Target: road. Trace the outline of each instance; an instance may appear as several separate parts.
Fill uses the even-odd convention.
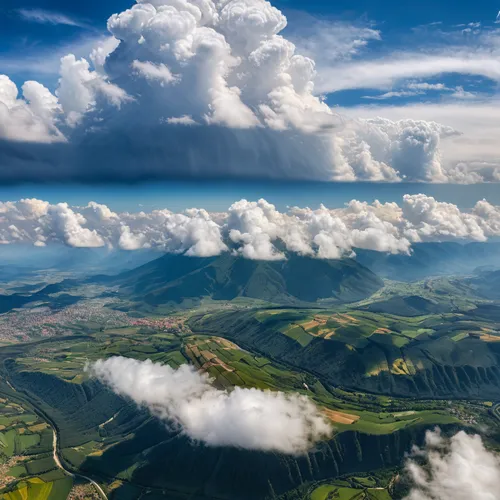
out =
[[[91,483],[98,491],[101,496],[104,500],[108,500],[107,495],[99,484],[90,478],[81,474],[77,474],[73,473],[65,468],[62,463],[59,457],[58,452],[58,438],[56,430],[53,427],[53,457],[56,465],[68,475],[75,478],[78,477],[83,479]]]
[[[493,406],[492,411],[493,415],[499,420],[500,420],[500,402],[498,402]]]
[[[81,474],[74,473],[66,469],[63,465],[58,453],[58,437],[56,429],[54,425],[44,412],[32,405],[35,412],[40,415],[42,419],[48,423],[52,429],[53,433],[53,457],[56,464],[63,472],[71,477],[76,478],[80,478],[91,483],[97,489],[98,493],[102,498],[104,500],[109,500],[105,492],[101,486],[95,481],[89,477],[85,476]],[[18,392],[8,380],[5,380],[8,385],[14,392]],[[11,397],[10,395],[7,396]]]

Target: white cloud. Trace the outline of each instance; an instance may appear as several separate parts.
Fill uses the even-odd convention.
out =
[[[363,52],[370,42],[377,42],[381,40],[382,36],[380,31],[368,25],[354,24],[338,21],[319,20],[303,12],[293,17],[293,25],[289,26],[287,32],[289,37],[303,54],[316,61],[320,72],[325,68],[340,61],[349,60]]]
[[[442,83],[437,83],[417,82],[411,82],[406,85],[406,89],[407,88],[415,90],[422,90],[427,91],[431,90],[433,91],[452,90]]]
[[[123,102],[131,101],[132,99],[123,89],[109,82],[96,71],[91,71],[88,61],[84,59],[77,60],[73,54],[61,58],[61,76],[56,94],[66,115],[66,122],[71,126],[77,125],[82,119],[84,115],[95,107],[98,96],[102,96],[110,103],[118,109]]]
[[[182,213],[173,213],[167,210],[157,210],[148,214],[141,212],[135,214],[123,213],[118,214],[113,212],[106,206],[91,202],[85,207],[70,207],[65,203],[54,205],[34,199],[15,202],[0,203],[0,238],[6,242],[22,242],[36,244],[39,240],[45,243],[61,242],[73,247],[97,247],[105,245],[130,250],[153,247],[170,252],[185,252],[189,255],[205,257],[219,254],[227,249],[221,235],[221,228],[205,210],[190,209]],[[13,224],[22,231],[23,237],[18,235],[11,241],[9,227]]]
[[[496,81],[500,81],[500,63],[497,56],[492,54],[479,54],[475,57],[471,57],[471,54],[442,55],[410,53],[409,54],[389,56],[383,59],[358,61],[335,66],[324,70],[319,76],[316,87],[318,92],[326,93],[349,89],[383,89],[390,88],[405,79],[423,78],[450,73],[459,73],[465,75],[474,75],[486,77]]]
[[[140,232],[133,234],[128,226],[124,225],[121,228],[121,234],[118,243],[119,248],[130,251],[148,248],[149,246],[146,235]]]
[[[342,208],[330,209],[323,206],[317,209],[293,207],[285,212],[278,211],[275,206],[262,199],[256,202],[241,200],[230,206],[227,212],[210,213],[202,209],[188,209],[181,213],[174,213],[167,210],[157,210],[147,213],[112,212],[107,206],[91,202],[85,207],[69,207],[65,202],[54,205],[44,201],[32,199],[0,203],[0,240],[5,244],[13,243],[40,244],[62,243],[75,247],[97,247],[104,246],[129,250],[152,248],[171,253],[184,253],[189,256],[208,257],[231,251],[253,260],[283,260],[288,252],[328,259],[336,259],[351,256],[356,248],[396,254],[411,252],[411,245],[418,242],[469,241],[483,242],[500,235],[500,208],[482,200],[469,212],[462,211],[455,205],[439,201],[427,195],[404,195],[402,204],[375,202],[371,204],[354,200]]]
[[[96,71],[100,74],[105,76],[105,65],[107,57],[118,47],[120,41],[114,37],[111,36],[100,39],[94,44],[89,57]]]
[[[364,99],[379,100],[383,100],[392,98],[397,97],[407,97],[411,96],[420,95],[422,94],[422,92],[409,90],[405,91],[401,91],[393,91],[387,92],[383,94],[375,96],[363,96]]]
[[[400,106],[360,106],[352,108],[342,108],[338,111],[355,119],[371,120],[383,116],[392,121],[409,120],[417,120],[425,123],[433,121],[462,132],[456,135],[448,134],[439,141],[438,148],[434,151],[438,156],[442,168],[449,182],[468,183],[487,181],[497,182],[500,178],[500,163],[498,145],[498,137],[500,133],[500,102],[496,99],[489,102],[466,100],[462,102],[452,101],[435,104],[416,104]]]
[[[215,389],[207,375],[199,372],[191,366],[183,365],[175,370],[166,365],[120,357],[113,357],[106,360],[100,360],[90,365],[89,370],[91,374],[107,385],[117,394],[129,397],[138,404],[147,407],[154,414],[195,441],[200,441],[212,446],[226,446],[265,451],[275,451],[288,454],[301,454],[307,452],[316,442],[329,436],[332,430],[312,401],[301,395],[250,389],[234,388],[231,392]]]
[[[478,97],[478,94],[474,92],[467,91],[461,86],[457,86],[451,97],[458,99],[474,99]]]
[[[405,44],[399,47],[381,51],[374,57],[360,57],[345,61],[336,61],[331,64],[318,66],[317,91],[326,93],[349,89],[372,89],[387,90],[408,86],[415,80],[426,78],[433,78],[446,74],[481,77],[496,82],[500,81],[500,67],[498,60],[500,45],[500,30],[483,28],[477,23],[471,23],[464,28],[443,30],[440,25],[433,24],[414,28],[413,39],[406,40]],[[420,87],[420,90],[441,90],[436,87],[432,89]],[[321,50],[326,50],[328,46],[323,46]]]
[[[402,85],[401,90],[393,90],[380,95],[370,96],[363,96],[364,99],[379,100],[386,100],[386,99],[424,95],[430,91],[435,92],[437,91],[442,92],[452,92],[454,93],[449,95],[454,98],[464,98],[476,95],[469,92],[464,91],[463,87],[458,86],[455,88],[448,87],[441,83],[415,82],[409,82]]]
[[[51,225],[48,231],[54,231],[56,238],[64,242],[68,245],[74,247],[81,247],[88,248],[101,247],[105,245],[104,241],[95,229],[91,230],[82,226],[88,221],[80,214],[75,212],[65,203],[60,203],[54,206],[50,206],[48,210],[48,214]],[[37,241],[41,241],[38,237]]]
[[[50,81],[60,75],[61,58],[69,54],[74,54],[76,58],[85,57],[90,54],[91,60],[95,50],[102,50],[103,46],[109,45],[109,41],[114,37],[108,37],[97,34],[90,34],[86,31],[84,35],[65,43],[59,43],[56,45],[28,45],[21,47],[13,53],[5,53],[0,56],[0,66],[4,72],[13,75],[20,74],[24,75],[28,74],[33,78],[41,78],[44,80]]]
[[[486,241],[485,229],[488,225],[488,218],[477,217],[476,213],[462,213],[457,206],[451,203],[439,202],[430,196],[421,195],[405,195],[402,210],[403,217],[408,222],[405,232],[411,240],[416,242],[423,241],[469,240],[478,241]]]
[[[64,25],[78,27],[87,29],[91,29],[90,25],[86,23],[62,13],[40,9],[30,9],[22,8],[17,11],[22,18],[27,21],[43,24],[60,25]]]
[[[0,174],[12,179],[55,178],[92,181],[112,178],[130,180],[176,176],[231,176],[311,179],[329,181],[371,181],[476,182],[492,179],[491,170],[485,163],[482,168],[486,173],[471,175],[466,159],[460,158],[452,164],[442,163],[441,150],[444,140],[456,134],[454,125],[442,126],[432,121],[348,118],[329,108],[315,93],[317,65],[308,55],[318,55],[326,42],[333,45],[325,57],[336,72],[329,81],[336,89],[357,87],[358,76],[370,86],[383,86],[407,72],[397,69],[390,75],[374,61],[367,69],[357,58],[368,42],[381,39],[381,33],[372,27],[320,22],[314,39],[291,32],[301,50],[281,34],[288,21],[280,11],[264,0],[229,0],[221,3],[208,0],[141,0],[129,9],[109,17],[108,26],[111,37],[99,41],[91,52],[90,61],[70,54],[62,58],[56,99],[45,98],[29,102],[44,102],[46,106],[32,105],[29,115],[12,111],[0,115],[0,134],[3,138],[44,142],[67,140],[68,147],[45,148],[41,159],[36,155],[21,155],[19,150],[6,149],[13,168]],[[398,92],[421,92],[437,88],[414,82],[414,86]],[[185,126],[197,123],[199,127],[189,129],[189,142]],[[481,57],[466,63],[481,65]],[[439,67],[441,59],[436,56],[433,68]],[[404,64],[413,67],[413,60]],[[44,168],[37,168],[43,159]]]
[[[414,449],[414,454],[425,458],[426,466],[422,467],[413,460],[408,461],[406,469],[414,484],[412,491],[404,500],[469,500],[473,498],[483,500],[497,500],[500,489],[500,457],[486,449],[479,435],[469,435],[462,431],[447,440],[437,428],[434,432],[428,431],[426,435],[426,444],[424,450]]]
[[[6,75],[0,75],[0,138],[9,139],[15,141],[27,141],[42,142],[63,141],[64,137],[56,126],[57,115],[61,110],[56,98],[47,88],[37,82],[29,81],[23,85],[23,98],[19,98],[17,86]]]
[[[174,117],[170,117],[166,119],[166,122],[170,124],[179,125],[191,126],[192,125],[197,125],[197,122],[187,115],[182,115],[184,116]]]
[[[156,64],[149,62],[142,62],[135,59],[132,63],[132,67],[142,76],[149,80],[156,80],[161,82],[164,84],[168,84],[173,83],[178,81],[177,77],[171,73],[168,67],[164,64]]]

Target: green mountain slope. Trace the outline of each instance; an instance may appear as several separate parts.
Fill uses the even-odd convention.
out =
[[[323,299],[332,299],[343,302],[360,300],[371,295],[383,285],[382,281],[372,272],[353,260],[324,260],[295,256],[283,261],[273,262],[249,260],[227,254],[216,258],[196,258],[168,255],[114,278],[111,283],[120,284],[122,294],[127,295],[134,301],[143,301],[150,305],[159,305],[171,302],[179,303],[186,299],[210,297],[216,300],[230,300],[240,297],[252,298],[277,303],[314,302]]]
[[[410,281],[419,280],[431,276],[458,274],[469,274],[478,266],[492,265],[496,266],[500,265],[500,244],[496,242],[492,243],[476,243],[462,244],[454,242],[437,242],[435,243],[421,243],[412,245],[411,255],[399,254],[395,255],[368,250],[356,249],[356,260],[361,264],[382,277],[400,281]]]
[[[478,295],[487,299],[492,300],[496,300],[500,299],[500,271],[496,270],[494,271],[486,270],[478,272],[478,276],[470,279],[469,283],[474,286]]]
[[[351,312],[347,315],[334,315],[320,326],[310,328],[328,314],[296,310],[290,311],[254,310],[218,312],[214,314],[193,316],[189,323],[194,333],[215,334],[227,338],[249,349],[295,368],[305,370],[336,386],[394,396],[432,398],[500,398],[500,342],[496,341],[496,333],[484,337],[484,317],[498,313],[487,306],[473,311],[468,315],[459,315],[446,319],[439,315],[406,320],[398,317],[378,317],[365,312]]]
[[[361,309],[373,312],[380,313],[395,314],[409,317],[422,315],[432,313],[442,313],[450,311],[446,304],[436,303],[419,296],[412,295],[406,297],[396,296],[382,301],[374,302],[360,308]]]

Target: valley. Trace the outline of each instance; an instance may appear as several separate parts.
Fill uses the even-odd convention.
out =
[[[24,332],[23,336],[5,338],[0,350],[0,419],[0,463],[6,478],[0,492],[6,500],[38,498],[60,500],[82,494],[98,499],[168,498],[182,500],[236,499],[325,500],[329,498],[379,500],[402,498],[396,480],[410,445],[422,443],[426,430],[439,426],[448,435],[462,429],[482,433],[491,448],[500,447],[500,423],[498,419],[500,335],[497,325],[499,310],[495,301],[480,295],[469,276],[435,277],[407,284],[386,280],[366,297],[353,301],[316,299],[314,303],[276,294],[275,301],[249,296],[246,278],[238,292],[219,299],[216,287],[205,296],[185,297],[174,307],[171,295],[144,291],[144,303],[137,302],[144,274],[160,267],[153,262],[117,277],[62,283],[54,295],[48,293],[41,303],[35,290],[35,302],[2,313],[0,320]],[[299,394],[310,398],[333,428],[333,434],[302,456],[227,447],[215,447],[193,441],[181,431],[95,380],[87,368],[92,362],[116,356],[145,360],[177,368],[188,363],[209,376],[214,389],[231,392],[235,387]],[[57,301],[61,293],[75,297],[74,303],[64,305]],[[267,290],[268,276],[259,284]],[[219,286],[226,287],[227,280],[218,280]],[[55,314],[65,322],[49,319]],[[58,329],[46,333],[55,322]]]

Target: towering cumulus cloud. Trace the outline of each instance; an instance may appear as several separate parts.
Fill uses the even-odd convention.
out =
[[[184,253],[189,256],[212,257],[228,251],[253,260],[283,260],[288,252],[325,259],[335,259],[352,256],[356,248],[396,254],[411,252],[411,245],[419,242],[466,241],[484,242],[500,235],[500,208],[482,200],[469,212],[463,212],[456,206],[422,194],[404,196],[401,204],[375,202],[371,204],[354,200],[342,208],[330,209],[324,206],[317,209],[292,207],[285,212],[278,211],[275,206],[262,199],[256,202],[241,200],[232,204],[226,212],[210,213],[203,209],[189,209],[179,214],[166,210],[132,213],[111,211],[107,206],[92,202],[83,207],[71,207],[66,203],[53,204],[35,199],[26,199],[15,202],[0,202],[0,244],[24,243],[39,246],[62,243],[72,247],[106,247],[126,250],[153,249],[173,253]]]
[[[54,95],[37,82],[25,82],[21,93],[6,75],[0,78],[0,180],[134,180],[150,178],[222,176],[292,178],[351,181],[390,181],[411,180],[437,182],[460,180],[454,173],[455,166],[444,164],[440,154],[440,142],[457,133],[451,128],[432,122],[413,120],[392,121],[385,119],[349,120],[333,111],[315,91],[315,62],[299,53],[294,45],[281,34],[288,23],[285,16],[265,0],[138,0],[131,8],[111,16],[108,21],[109,39],[98,44],[87,59],[77,59],[72,53],[62,58],[59,83]]]
[[[486,450],[480,436],[476,435],[467,435],[464,431],[460,432],[450,439],[443,437],[437,428],[434,432],[428,431],[426,437],[426,445],[423,450],[415,449],[413,453],[426,459],[426,468],[422,467],[412,460],[409,461],[406,468],[414,484],[414,488],[404,500],[494,500],[499,497],[500,487],[500,457]]]
[[[115,357],[95,362],[88,368],[91,374],[107,385],[117,394],[129,397],[138,404],[147,407],[154,414],[195,441],[200,441],[212,446],[230,446],[248,449],[297,454],[305,453],[319,440],[329,436],[331,429],[312,402],[307,397],[296,394],[237,388],[230,392],[215,389],[210,383],[208,376],[197,371],[192,366],[184,365],[175,370],[166,365],[120,357]]]

